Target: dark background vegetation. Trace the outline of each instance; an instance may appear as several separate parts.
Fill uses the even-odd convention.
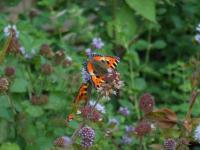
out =
[[[46,62],[51,62],[39,56],[30,61],[25,61],[20,57],[16,57],[13,55],[7,55],[0,67],[0,75],[4,76],[4,68],[7,66],[13,66],[16,70],[15,76],[12,79],[11,84],[7,93],[0,96],[0,143],[2,144],[0,150],[18,150],[19,148],[29,150],[37,150],[51,149],[53,140],[57,137],[63,135],[71,135],[74,130],[66,128],[63,122],[70,110],[70,105],[81,82],[81,76],[80,71],[83,61],[86,60],[85,49],[89,47],[91,42],[94,37],[101,37],[105,44],[103,50],[98,50],[97,53],[105,55],[114,55],[119,56],[121,60],[117,69],[121,74],[121,79],[126,83],[118,97],[112,97],[111,101],[105,103],[106,111],[108,117],[119,117],[121,130],[127,124],[134,124],[141,114],[138,108],[138,98],[143,92],[148,92],[154,95],[156,107],[168,107],[175,111],[179,117],[184,116],[187,110],[189,95],[192,89],[191,78],[193,73],[196,68],[194,64],[198,63],[200,46],[194,42],[195,28],[200,21],[200,4],[199,0],[101,0],[11,0],[0,0],[0,10],[1,48],[6,40],[3,31],[4,27],[10,24],[16,24],[17,29],[20,33],[19,38],[20,45],[24,47],[27,53],[33,50],[38,54],[41,44],[48,44],[54,51],[63,50],[66,55],[72,57],[72,64],[65,68],[61,66],[53,64],[54,72],[47,77],[42,75],[40,71],[40,65]],[[48,104],[40,106],[33,106],[29,101],[29,94],[33,92],[37,94],[41,92],[41,87],[43,92],[49,96]],[[101,134],[97,131],[96,149],[113,149],[111,141],[102,139]],[[117,111],[120,105],[128,107],[132,114],[126,119],[118,116]],[[19,115],[13,115],[10,107],[7,101],[7,95],[12,99],[14,106]],[[192,114],[194,116],[199,116],[200,103],[197,99]],[[160,133],[153,138],[157,143],[163,139]],[[120,131],[116,133],[115,141],[118,141],[123,133]],[[136,139],[131,146],[124,146],[124,149],[131,149],[135,147]]]

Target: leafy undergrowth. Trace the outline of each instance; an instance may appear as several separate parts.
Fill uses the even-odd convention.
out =
[[[108,1],[88,0],[82,1],[58,0],[40,0],[36,1],[28,0],[15,0],[13,1],[1,1],[0,26],[1,31],[0,38],[0,136],[0,150],[60,150],[65,149],[76,150],[80,149],[103,150],[111,149],[122,150],[138,149],[143,150],[175,150],[200,149],[200,120],[199,83],[200,75],[199,68],[200,62],[199,58],[200,28],[198,24],[200,20],[200,4],[197,0],[186,1],[178,0],[174,2],[163,0],[157,2],[153,0],[116,0]]]

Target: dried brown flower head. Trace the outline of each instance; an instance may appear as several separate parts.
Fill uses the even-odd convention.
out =
[[[40,48],[40,54],[45,57],[50,58],[54,56],[52,55],[54,55],[52,50],[48,44],[42,44]]]
[[[152,95],[148,93],[143,94],[140,98],[139,103],[139,107],[144,113],[148,113],[153,111],[154,101],[154,99]]]
[[[136,126],[134,131],[137,136],[140,137],[141,137],[151,132],[151,127],[150,123],[149,123],[145,121],[140,121],[142,122],[139,122]]]
[[[66,136],[60,136],[62,137],[58,137],[54,142],[54,145],[60,147],[65,147],[71,144],[72,144],[72,142],[70,138]]]
[[[53,67],[49,64],[45,63],[47,64],[42,64],[41,67],[41,72],[46,75],[48,75],[52,73],[53,71]]]
[[[64,61],[65,57],[65,55],[63,51],[61,50],[57,51],[56,50],[55,57],[55,62],[56,64],[60,64]]]
[[[95,122],[100,120],[100,115],[98,111],[94,108],[94,110],[92,106],[86,106],[82,108],[81,111],[81,116],[86,119],[88,119]]]
[[[3,77],[4,78],[0,78],[0,92],[6,92],[8,89],[9,83],[7,78]]]
[[[11,67],[6,67],[4,70],[4,74],[9,77],[15,74],[15,68]]]
[[[42,105],[48,103],[48,96],[46,95],[41,95],[39,96],[31,96],[30,100],[31,104],[36,105]]]

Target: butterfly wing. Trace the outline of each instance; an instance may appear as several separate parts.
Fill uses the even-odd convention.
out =
[[[120,58],[115,56],[103,56],[95,54],[93,54],[92,59],[94,61],[98,61],[101,65],[106,67],[106,69],[112,68],[110,69],[115,69],[120,60]]]
[[[77,104],[81,101],[84,100],[86,102],[88,98],[88,94],[87,93],[89,85],[88,83],[82,83],[75,98],[74,101],[75,104]]]

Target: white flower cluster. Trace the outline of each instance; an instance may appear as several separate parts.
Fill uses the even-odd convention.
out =
[[[3,32],[4,30],[4,36],[7,37],[10,35],[12,29],[15,33],[17,38],[19,37],[19,31],[17,29],[16,25],[8,25],[5,27],[4,28]]]

